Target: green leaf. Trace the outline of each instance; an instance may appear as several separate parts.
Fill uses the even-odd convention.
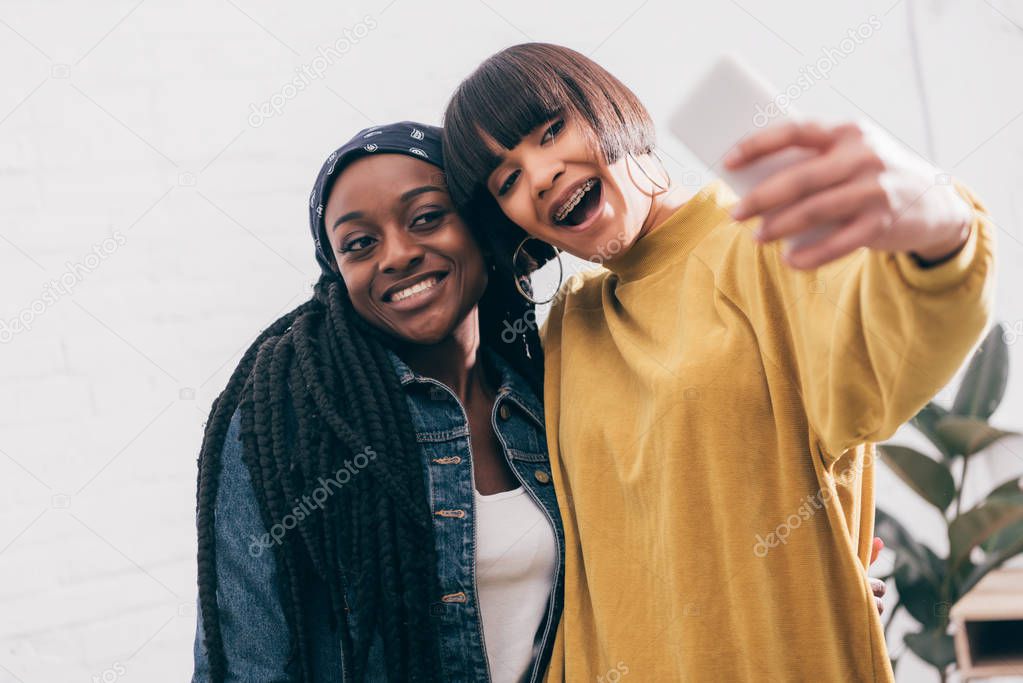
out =
[[[939,584],[942,576],[943,564],[928,547],[916,540],[901,523],[881,509],[876,509],[875,535],[883,540],[886,546],[896,552],[896,559],[893,574],[901,563],[911,562],[918,567],[928,580],[935,584]]]
[[[1023,492],[1016,492],[990,496],[977,506],[953,520],[948,529],[950,547],[948,565],[953,574],[959,573],[964,563],[968,562],[970,554],[973,548],[983,543],[1001,530],[1013,525],[1023,519]]]
[[[911,424],[927,438],[941,453],[945,461],[953,456],[947,445],[936,431],[936,423],[942,418],[950,414],[947,410],[932,401],[925,406],[910,420]]]
[[[958,593],[963,594],[972,588],[981,578],[1007,561],[1023,552],[1023,519],[1005,527],[988,538],[981,545],[985,555],[984,559],[979,565],[965,564],[958,573]],[[1005,482],[988,493],[988,500],[1005,497],[1012,497],[1020,492],[1023,481],[1018,477]]]
[[[943,623],[948,612],[949,603],[942,594],[942,586],[930,579],[930,574],[921,571],[921,566],[908,562],[901,565],[895,573],[895,582],[903,607],[925,628],[935,627]],[[934,555],[927,562],[938,559]]]
[[[944,564],[929,547],[917,542],[899,522],[881,510],[877,510],[875,533],[883,539],[887,547],[895,551],[896,557],[893,573],[902,606],[919,622],[926,628],[938,627],[947,613],[947,606],[941,591]]]
[[[1018,433],[995,428],[982,419],[951,415],[938,420],[935,430],[953,453],[968,456],[981,451],[1000,439],[1010,436],[1018,436]]]
[[[1023,524],[1018,523],[1008,527],[997,535],[999,539],[987,553],[983,562],[975,567],[971,566],[969,571],[960,579],[958,591],[960,596],[967,592],[988,573],[996,569],[1010,559],[1023,553]]]
[[[989,492],[987,497],[988,499],[996,497],[1011,496],[1023,491],[1023,477],[1015,477],[1004,482]]]
[[[920,496],[943,513],[955,497],[955,482],[947,466],[913,449],[900,446],[885,445],[880,447],[883,460],[896,474]]]
[[[941,629],[933,629],[919,632],[906,634],[904,640],[908,648],[921,658],[940,670],[944,670],[955,661],[953,638]]]
[[[981,546],[985,553],[991,553],[1010,544],[1016,539],[1023,538],[1023,519],[1021,521],[1010,525],[988,538]]]
[[[1004,339],[1005,329],[1000,323],[995,323],[972,358],[954,401],[952,411],[956,415],[986,419],[992,415],[999,405],[1005,392],[1008,375],[1008,349]]]

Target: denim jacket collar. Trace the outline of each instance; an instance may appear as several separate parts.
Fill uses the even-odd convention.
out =
[[[501,355],[487,346],[481,346],[481,351],[497,370],[500,378],[498,394],[507,395],[509,399],[514,401],[534,420],[540,429],[545,429],[542,403],[528,383]],[[415,371],[391,349],[387,350],[402,385],[407,386],[412,383],[420,383],[429,381],[427,377]]]

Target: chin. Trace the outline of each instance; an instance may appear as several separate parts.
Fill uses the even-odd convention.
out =
[[[411,344],[422,346],[432,346],[438,344],[447,338],[448,334],[438,333],[439,334],[422,335],[414,337],[410,337],[406,340]]]
[[[567,235],[568,239],[561,240],[565,250],[576,257],[599,264],[612,258],[624,249],[623,236],[621,231],[615,230],[613,223],[579,235]]]
[[[450,325],[439,324],[435,323],[429,323],[421,325],[410,325],[394,331],[399,338],[408,343],[418,345],[433,345],[439,343],[451,335],[452,329]]]

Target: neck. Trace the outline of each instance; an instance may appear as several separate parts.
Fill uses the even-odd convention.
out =
[[[646,235],[664,222],[694,196],[695,190],[689,186],[672,183],[669,178],[664,190],[658,189],[651,184],[647,193],[650,197],[650,207],[641,227],[637,240],[641,239]]]
[[[480,351],[480,337],[478,309],[474,308],[447,338],[435,344],[424,345],[408,344],[402,350],[403,360],[417,373],[437,380],[449,387],[465,406],[478,392],[484,393],[489,390]]]

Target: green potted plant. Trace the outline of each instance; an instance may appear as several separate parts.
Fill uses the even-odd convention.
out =
[[[949,633],[949,609],[981,579],[1011,558],[1023,552],[1023,492],[1019,476],[996,486],[977,504],[963,510],[962,494],[971,458],[999,440],[1017,434],[994,427],[988,421],[1001,402],[1008,378],[1008,353],[1005,328],[996,323],[973,356],[950,409],[931,402],[912,419],[911,424],[937,448],[937,458],[904,446],[884,445],[879,448],[883,460],[916,494],[938,510],[946,525],[949,549],[943,558],[917,539],[895,518],[881,509],[877,510],[876,533],[897,556],[891,573],[899,595],[887,625],[898,611],[905,610],[921,625],[918,631],[905,634],[906,647],[938,670],[942,682],[955,661],[953,638]]]

